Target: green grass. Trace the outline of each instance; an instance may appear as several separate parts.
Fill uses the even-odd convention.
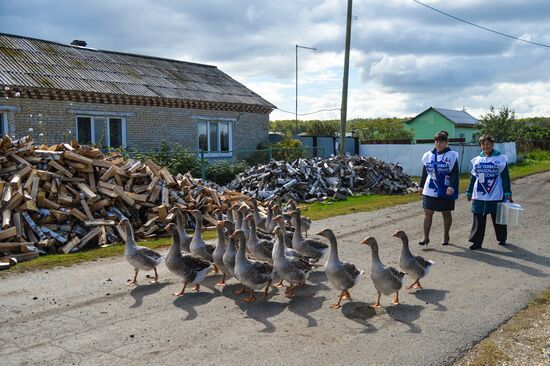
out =
[[[305,214],[313,220],[323,219],[335,216],[359,212],[365,212],[412,202],[421,200],[421,194],[391,195],[386,195],[374,194],[351,197],[342,201],[334,201],[318,202],[302,206]],[[550,171],[550,161],[542,161],[528,160],[526,162],[510,165],[509,169],[512,180],[547,171]],[[465,173],[460,175],[459,192],[465,192],[469,183],[470,173]],[[413,180],[419,181],[420,177],[413,177]]]
[[[73,265],[84,262],[123,255],[124,251],[124,244],[114,244],[114,245],[86,250],[74,253],[42,256],[33,260],[20,263],[13,267],[0,273],[0,277],[12,273],[19,273],[34,270],[43,270],[55,267],[64,266],[64,267]],[[164,237],[156,239],[138,242],[138,245],[154,249],[168,247],[171,243],[171,237]],[[209,240],[217,237],[216,231],[208,231],[203,233],[203,238]]]
[[[331,217],[359,212],[365,212],[421,200],[421,196],[417,194],[395,195],[384,195],[374,194],[351,197],[343,201],[329,201],[322,203],[314,203],[302,206],[305,214],[313,220],[317,220]],[[0,277],[12,273],[16,273],[31,270],[42,270],[58,266],[68,266],[83,262],[122,255],[124,251],[124,245],[114,245],[109,247],[86,250],[76,253],[43,256],[33,260],[20,263],[13,267],[0,273]],[[512,179],[516,179],[530,175],[550,170],[550,161],[542,161],[528,160],[522,163],[509,166]],[[159,239],[139,242],[138,245],[154,248],[165,247],[171,243],[171,238],[161,238]],[[469,174],[461,174],[460,191],[465,191],[469,182]],[[202,236],[206,239],[212,239],[216,237],[216,231],[208,231]]]

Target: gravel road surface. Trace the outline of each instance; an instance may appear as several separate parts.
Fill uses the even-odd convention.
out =
[[[467,239],[471,223],[470,204],[462,197],[457,203],[449,247],[441,246],[442,222],[440,214],[435,217],[431,243],[426,251],[416,244],[421,237],[422,210],[419,202],[371,212],[348,215],[314,222],[312,232],[325,227],[334,229],[339,240],[340,257],[356,264],[365,271],[359,284],[350,291],[354,299],[338,310],[329,309],[339,294],[330,287],[322,270],[312,274],[308,285],[296,291],[297,297],[290,301],[274,288],[268,302],[245,303],[232,292],[238,288],[233,279],[223,290],[213,286],[220,278],[213,275],[205,281],[202,291],[176,298],[171,294],[180,289],[180,281],[162,265],[160,269],[160,284],[150,285],[141,273],[140,286],[128,288],[125,283],[134,272],[122,256],[72,267],[10,275],[0,280],[0,358],[2,365],[195,365],[337,365],[350,364],[373,365],[447,365],[524,306],[533,295],[550,284],[550,172],[517,180],[513,185],[514,199],[525,207],[524,225],[509,229],[509,246],[497,246],[492,227],[489,222],[483,251],[469,251]],[[390,235],[399,229],[409,233],[412,251],[436,262],[430,274],[423,282],[425,290],[403,291],[400,295],[402,305],[390,306],[391,297],[382,297],[382,308],[375,311],[368,306],[375,300],[375,292],[369,278],[371,256],[369,248],[359,244],[366,235],[374,236],[379,240],[381,258],[387,265],[397,265],[401,243]]]

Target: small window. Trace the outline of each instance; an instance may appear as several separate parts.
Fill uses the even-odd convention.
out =
[[[198,149],[203,151],[211,155],[221,154],[225,155],[230,154],[232,147],[231,129],[232,125],[230,121],[222,120],[208,120],[210,121],[202,120],[197,124],[198,132]]]
[[[116,118],[77,116],[77,138],[80,144],[93,144],[105,147],[126,147],[126,121],[122,118]]]

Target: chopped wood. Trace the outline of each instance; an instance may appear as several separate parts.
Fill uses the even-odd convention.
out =
[[[3,240],[12,238],[16,236],[17,234],[16,228],[14,227],[13,227],[3,230],[0,231],[0,240]]]

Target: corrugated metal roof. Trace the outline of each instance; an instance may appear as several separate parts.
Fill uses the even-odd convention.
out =
[[[444,116],[452,122],[456,124],[465,125],[476,125],[480,122],[476,118],[472,116],[464,110],[452,110],[440,108],[432,108]]]
[[[171,98],[197,101],[246,104],[275,108],[275,106],[213,66],[166,59],[72,46],[49,41],[0,33],[0,83],[8,85],[115,94]]]

